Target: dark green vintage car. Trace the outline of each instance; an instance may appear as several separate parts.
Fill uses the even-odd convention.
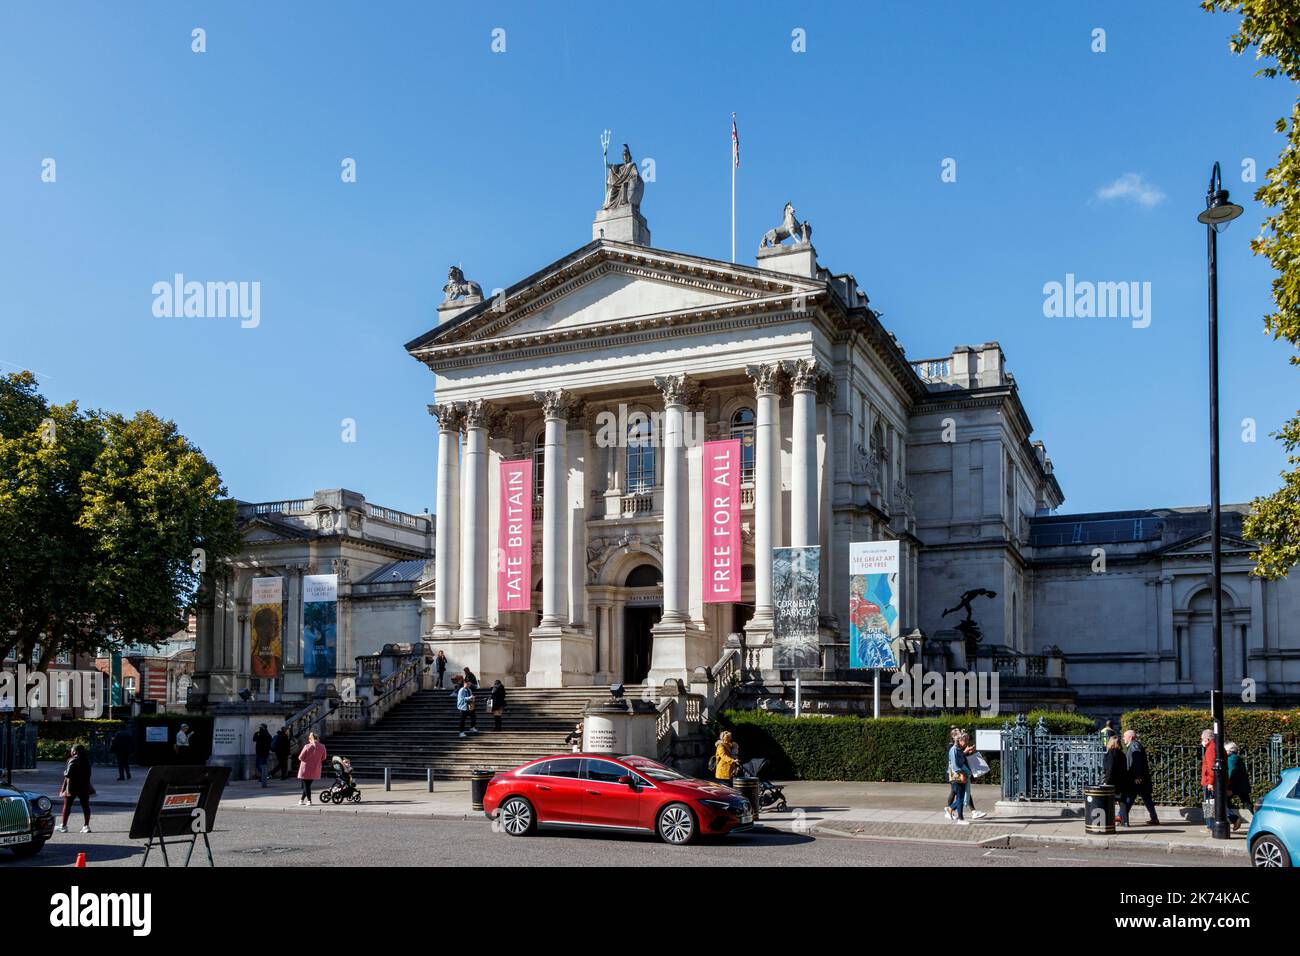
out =
[[[29,857],[38,853],[52,836],[55,824],[52,801],[47,797],[37,793],[15,789],[0,783],[0,848],[7,848],[20,857]]]

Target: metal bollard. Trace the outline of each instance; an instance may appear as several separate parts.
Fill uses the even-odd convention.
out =
[[[471,775],[471,810],[482,811],[484,808],[484,800],[488,783],[495,774],[493,770],[474,769]]]
[[[384,787],[385,791],[391,791],[391,768],[386,767],[384,770]]]
[[[1089,833],[1112,834],[1116,833],[1115,822],[1116,790],[1109,784],[1084,788],[1085,804],[1085,831]]]
[[[427,790],[430,794],[434,792],[434,770],[431,768],[427,768]]]
[[[759,816],[759,791],[760,787],[758,778],[744,776],[737,776],[732,779],[731,787],[747,800],[751,805],[755,822]]]

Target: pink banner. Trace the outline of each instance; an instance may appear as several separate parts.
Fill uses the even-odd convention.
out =
[[[499,476],[500,480],[499,499],[497,585],[498,611],[530,611],[532,586],[531,574],[532,544],[532,459],[501,461]]]
[[[740,516],[740,490],[741,444],[739,438],[703,443],[703,473],[704,531],[703,538],[705,578],[704,603],[732,603],[741,601],[742,544]]]

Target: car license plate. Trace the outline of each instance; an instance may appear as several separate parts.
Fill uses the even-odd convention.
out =
[[[753,817],[752,812],[746,811],[740,814],[740,823],[743,825],[747,825],[753,823]]]
[[[16,835],[0,836],[0,846],[6,846],[23,844],[30,842],[30,838],[28,834],[20,834]]]

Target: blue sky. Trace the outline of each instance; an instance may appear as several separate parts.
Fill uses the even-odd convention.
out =
[[[738,184],[738,259],[745,262],[788,198],[813,225],[822,264],[855,275],[913,359],[947,354],[953,344],[999,340],[1073,511],[1202,504],[1208,499],[1204,229],[1195,222],[1215,158],[1246,215],[1220,238],[1224,500],[1237,502],[1274,489],[1285,458],[1269,434],[1296,410],[1297,372],[1286,364],[1291,350],[1262,333],[1272,273],[1247,247],[1264,214],[1241,179],[1242,159],[1255,158],[1261,178],[1282,145],[1272,126],[1296,95],[1284,81],[1253,78],[1255,62],[1228,54],[1232,18],[1200,12],[1196,4],[928,3],[563,4],[549,14],[541,4],[7,3],[0,11],[0,218],[0,369],[33,368],[50,398],[127,412],[146,407],[174,420],[218,465],[233,495],[250,501],[300,497],[320,487],[352,487],[380,504],[415,511],[434,506],[433,378],[401,346],[433,325],[448,262],[488,288],[507,285],[587,242],[601,191],[599,132],[606,127],[657,168],[642,205],[658,247],[729,258],[729,116],[737,112],[743,148]],[[236,320],[155,318],[151,286],[179,272],[192,279],[261,282],[261,325],[244,330]],[[1124,319],[1045,319],[1042,286],[1070,274],[1087,280],[1151,282],[1152,325],[1136,330]],[[357,160],[357,183],[340,182],[342,158]],[[1244,417],[1258,421],[1258,442],[1239,440]],[[206,29],[207,53],[191,52],[193,28]],[[1138,184],[1107,201],[1098,192],[1116,182]],[[940,181],[943,159],[957,160],[957,182]],[[341,441],[341,419],[356,420],[357,442]],[[492,29],[505,29],[506,53],[490,51]],[[44,158],[57,161],[57,182],[40,181]],[[1106,52],[1091,52],[1093,29],[1106,30]],[[793,29],[806,31],[806,53],[791,50]]]

